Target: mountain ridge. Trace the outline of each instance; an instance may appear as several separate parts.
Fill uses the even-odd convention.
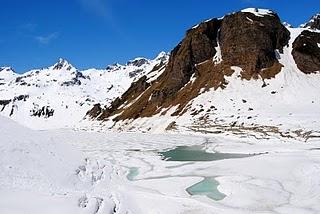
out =
[[[275,12],[265,9],[248,8],[240,11],[228,14],[223,17],[208,19],[188,29],[185,37],[172,51],[170,55],[162,52],[153,60],[140,57],[128,61],[125,65],[115,64],[108,66],[104,69],[88,69],[80,71],[65,59],[61,58],[53,65],[47,68],[34,69],[23,74],[17,74],[10,68],[2,69],[12,74],[5,77],[0,73],[0,113],[34,129],[70,128],[103,131],[111,129],[117,131],[182,131],[219,132],[232,129],[240,131],[259,129],[261,134],[276,131],[280,135],[297,136],[293,133],[310,133],[319,133],[320,124],[312,119],[319,116],[318,106],[320,102],[317,95],[320,91],[318,86],[320,66],[319,57],[320,41],[319,34],[320,30],[315,24],[319,17],[315,16],[301,28],[294,28],[281,22],[280,18]],[[312,117],[301,116],[311,112]],[[296,131],[302,126],[304,131]]]
[[[97,103],[101,103],[106,105],[119,96],[130,86],[131,82],[143,75],[149,73],[152,69],[152,67],[167,59],[167,54],[162,52],[153,60],[144,59],[140,64],[131,64],[110,66],[104,69],[90,69],[82,71],[79,70],[66,60],[61,58],[54,64],[46,68],[36,69],[31,70],[22,74],[17,74],[10,68],[4,68],[0,75],[0,114],[11,118],[31,128],[37,129],[71,128],[76,124],[84,117],[86,112]]]
[[[320,90],[315,84],[319,79],[320,64],[317,62],[320,49],[317,45],[319,41],[319,30],[306,28],[292,28],[284,26],[277,14],[268,10],[248,9],[238,12],[229,14],[221,18],[204,21],[188,30],[185,37],[171,52],[169,61],[164,72],[153,82],[147,85],[145,79],[141,77],[139,84],[133,84],[128,90],[123,97],[104,109],[99,109],[99,114],[93,110],[88,112],[89,121],[96,121],[105,129],[110,129],[122,131],[138,131],[179,130],[184,129],[191,130],[202,129],[206,132],[216,128],[224,130],[228,127],[238,127],[238,129],[252,129],[257,126],[276,130],[279,135],[284,133],[280,129],[292,131],[300,126],[299,122],[283,124],[287,116],[280,120],[274,115],[284,114],[301,116],[304,111],[317,108],[319,101],[317,94]],[[257,100],[253,100],[229,89],[235,87],[247,94],[245,85],[252,90],[248,93]],[[318,129],[319,125],[316,121],[305,120],[304,125],[309,124],[309,129]],[[214,98],[228,92],[228,105]],[[264,107],[273,114],[271,121],[266,121],[266,113]],[[306,101],[299,104],[302,109],[295,109],[292,105],[298,105],[294,98]],[[263,107],[259,103],[265,103],[264,99],[268,99],[270,104]],[[305,85],[305,89],[299,91],[299,85]],[[288,107],[288,113],[283,112],[283,106]],[[314,114],[319,115],[318,111],[314,109]],[[207,94],[206,99],[199,98]],[[290,106],[286,101],[290,97]],[[198,99],[203,100],[196,105]],[[313,34],[305,36],[306,32]],[[281,96],[287,94],[287,99]],[[289,86],[293,83],[297,85]]]

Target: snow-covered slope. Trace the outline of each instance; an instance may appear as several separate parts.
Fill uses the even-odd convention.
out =
[[[246,8],[246,9],[241,10],[241,12],[251,13],[257,16],[264,17],[262,16],[268,15],[272,15],[274,12],[268,9],[251,8],[250,8]]]
[[[73,149],[65,143],[58,142],[51,138],[45,133],[36,132],[25,128],[17,124],[11,120],[0,116],[0,127],[1,133],[0,148],[1,152],[0,161],[0,193],[1,197],[0,208],[0,213],[39,213],[43,212],[50,213],[56,213],[64,209],[74,213],[78,210],[76,209],[71,209],[69,203],[78,198],[66,197],[66,193],[73,188],[77,180],[76,174],[73,172],[77,169],[83,158],[81,154]],[[48,203],[52,205],[49,211],[47,207]]]
[[[14,79],[17,75],[14,70],[10,67],[1,67],[0,70],[0,85],[3,85],[7,83],[8,82],[9,82]]]
[[[216,90],[212,89],[208,90],[203,89],[199,95],[187,105],[184,115],[172,117],[171,115],[177,107],[172,107],[166,115],[157,115],[152,118],[143,118],[130,122],[124,121],[131,126],[125,126],[120,123],[116,125],[119,128],[128,127],[128,130],[132,130],[132,127],[139,127],[146,131],[149,127],[156,131],[167,129],[170,124],[174,124],[176,128],[181,130],[211,132],[220,133],[226,131],[237,132],[242,133],[237,129],[248,129],[243,132],[255,131],[252,129],[261,129],[259,135],[273,134],[307,139],[315,137],[320,137],[320,107],[320,73],[306,74],[299,70],[291,54],[292,50],[292,44],[298,35],[305,29],[301,28],[288,28],[291,34],[291,38],[288,47],[284,48],[284,52],[279,55],[279,62],[284,65],[280,73],[274,78],[268,79],[244,80],[240,78],[241,68],[236,66],[232,67],[235,71],[232,76],[227,77],[227,86],[223,89],[220,88]]]
[[[49,129],[71,127],[81,120],[89,109],[96,103],[107,105],[129,88],[132,82],[149,73],[154,67],[162,62],[167,63],[168,55],[164,53],[160,53],[154,60],[149,60],[142,58],[138,58],[128,62],[125,66],[117,64],[110,66],[103,70],[91,69],[83,71],[78,70],[65,60],[61,59],[54,65],[48,68],[32,70],[21,75],[17,74],[10,68],[0,68],[0,114],[9,117],[18,122],[34,129]]]
[[[225,62],[224,56],[221,57],[221,52],[219,44],[215,47],[217,53],[211,58],[195,65],[200,74],[195,73],[185,85],[176,92],[169,91],[175,93],[171,100],[160,94],[171,86],[163,82],[157,85],[153,85],[138,98],[129,102],[113,115],[96,122],[97,127],[87,126],[93,129],[110,129],[124,131],[162,132],[166,131],[216,133],[232,132],[234,134],[247,135],[253,134],[259,137],[266,137],[270,135],[307,140],[320,137],[320,84],[320,70],[309,72],[298,68],[297,63],[313,63],[306,58],[295,59],[293,55],[293,45],[298,37],[304,37],[302,31],[320,34],[320,30],[307,28],[294,28],[286,26],[285,30],[280,34],[284,35],[286,30],[288,34],[288,43],[283,46],[282,50],[274,49],[275,61],[280,64],[279,71],[273,76],[263,76],[264,71],[269,74],[266,67],[253,78],[243,76],[245,64],[237,66],[232,62],[233,66],[230,66],[232,75],[224,74],[225,79],[219,79],[215,74],[226,67],[219,68],[213,72],[209,68],[217,67]],[[247,21],[247,25],[259,23],[263,20],[277,16],[272,11],[257,9],[245,9],[239,14]],[[203,22],[199,26],[188,31],[185,39],[182,43],[192,36],[192,32],[203,29],[209,23]],[[183,103],[183,98],[194,92],[196,90],[196,94],[187,104]],[[224,85],[212,86],[207,86],[213,78]],[[240,40],[246,45],[250,39],[246,33]],[[157,81],[169,79],[172,72],[167,74],[166,78],[158,79]],[[255,56],[243,63],[254,61]],[[198,84],[202,84],[202,88],[197,91]],[[243,62],[242,57],[234,60]],[[227,31],[223,21],[222,28]],[[240,45],[235,42],[234,49]],[[170,78],[179,77],[178,73]],[[319,44],[316,51],[320,52]],[[216,61],[217,56],[222,60]],[[185,63],[181,59],[178,63]],[[250,30],[250,25],[245,27]],[[180,48],[181,42],[176,48]],[[307,44],[301,44],[307,48]],[[204,45],[198,46],[204,49]],[[240,15],[236,13],[231,16]],[[246,52],[244,57],[250,53]],[[214,64],[210,64],[213,59]],[[228,52],[224,51],[225,56]]]

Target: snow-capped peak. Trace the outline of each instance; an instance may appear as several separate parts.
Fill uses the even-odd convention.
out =
[[[159,53],[155,59],[157,61],[166,61],[168,59],[169,55],[169,53],[167,53],[163,51]]]
[[[133,66],[140,67],[146,64],[150,64],[150,61],[148,59],[140,57],[139,57],[137,58],[136,58],[133,60],[128,61],[126,65],[129,66]]]
[[[52,69],[55,70],[63,70],[61,69],[68,70],[72,70],[70,69],[74,68],[66,59],[60,58],[59,58],[58,62],[52,66]]]
[[[4,85],[9,82],[16,78],[19,75],[10,67],[0,67],[0,86]]]
[[[257,16],[264,17],[262,16],[269,15],[273,15],[274,13],[274,12],[268,9],[251,8],[246,8],[246,9],[241,10],[241,12],[251,13]]]
[[[0,72],[3,73],[15,73],[14,69],[10,67],[0,67]]]
[[[83,118],[87,111],[92,108],[94,104],[99,103],[104,106],[108,106],[114,100],[119,97],[129,88],[133,81],[137,80],[144,75],[149,75],[153,69],[154,78],[162,73],[153,68],[161,63],[161,69],[165,66],[167,56],[164,52],[159,54],[157,59],[150,60],[143,58],[137,58],[128,62],[128,65],[123,65],[117,64],[111,65],[106,69],[98,69],[78,70],[74,67],[65,59],[59,59],[56,64],[45,68],[32,70],[22,74],[9,74],[6,70],[12,69],[8,67],[0,68],[0,114],[11,118],[34,129],[41,129],[46,128],[51,129],[71,127],[79,122]]]
[[[122,66],[118,63],[113,63],[115,64],[110,65],[109,64],[106,68],[106,70],[117,70]]]
[[[290,23],[286,22],[281,23],[286,27],[288,28],[292,28],[293,27]]]
[[[311,18],[307,23],[300,25],[300,27],[305,28],[307,28],[315,30],[320,30],[320,13],[318,13],[312,17]]]
[[[19,75],[10,67],[0,67],[0,85],[4,85],[5,83],[10,81],[15,78],[15,77]]]

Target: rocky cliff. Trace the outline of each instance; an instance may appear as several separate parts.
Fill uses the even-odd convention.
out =
[[[185,38],[174,48],[171,54],[168,65],[162,75],[153,83],[150,86],[142,85],[140,93],[131,93],[134,97],[141,96],[130,105],[123,108],[111,108],[104,110],[107,114],[101,113],[98,119],[103,120],[114,114],[119,114],[114,120],[121,120],[152,116],[160,112],[164,108],[177,105],[180,107],[172,115],[181,114],[183,109],[187,103],[199,94],[200,89],[205,88],[224,88],[226,84],[225,76],[230,76],[233,72],[230,66],[238,66],[242,68],[241,77],[248,80],[260,77],[264,79],[273,77],[280,72],[282,66],[277,59],[277,54],[282,53],[284,46],[288,45],[290,34],[288,30],[282,25],[278,15],[270,11],[254,11],[246,10],[228,15],[221,19],[213,19],[203,22],[187,31]],[[137,84],[133,84],[122,100],[126,100],[131,91],[138,91],[131,88],[137,88]],[[97,115],[95,112],[89,112],[93,117]],[[144,82],[142,78],[139,82]]]
[[[294,42],[293,47],[293,51],[292,53],[296,63],[299,69],[305,73],[311,73],[315,72],[320,71],[320,33],[318,32],[313,32],[306,30],[304,30],[297,38]]]
[[[320,99],[318,95],[320,91],[319,83],[320,79],[319,55],[320,47],[317,15],[301,28],[292,28],[289,24],[283,25],[278,15],[270,10],[256,9],[246,9],[235,13],[228,14],[222,18],[214,18],[203,22],[189,29],[183,39],[171,52],[168,63],[156,66],[153,70],[154,78],[145,76],[134,82],[127,91],[108,106],[103,107],[98,104],[87,113],[87,117],[92,121],[96,121],[105,128],[130,131],[135,130],[146,131],[167,130],[186,130],[216,133],[230,131],[239,133],[258,132],[262,135],[268,135],[269,131],[278,133],[282,136],[310,135],[320,127],[320,123],[313,119],[319,116]],[[305,133],[298,128],[302,126],[313,130]],[[313,113],[311,117],[305,117],[308,111]]]

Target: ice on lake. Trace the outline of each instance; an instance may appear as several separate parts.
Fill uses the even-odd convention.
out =
[[[203,195],[208,197],[211,199],[218,201],[223,199],[227,196],[219,191],[217,187],[219,186],[219,182],[213,177],[206,177],[200,182],[193,185],[185,190],[191,195]]]
[[[214,161],[226,159],[243,158],[254,156],[251,154],[247,154],[227,153],[213,153],[207,152],[201,147],[203,146],[179,146],[174,149],[163,152],[159,152],[159,153],[163,158],[164,160],[169,161]]]

